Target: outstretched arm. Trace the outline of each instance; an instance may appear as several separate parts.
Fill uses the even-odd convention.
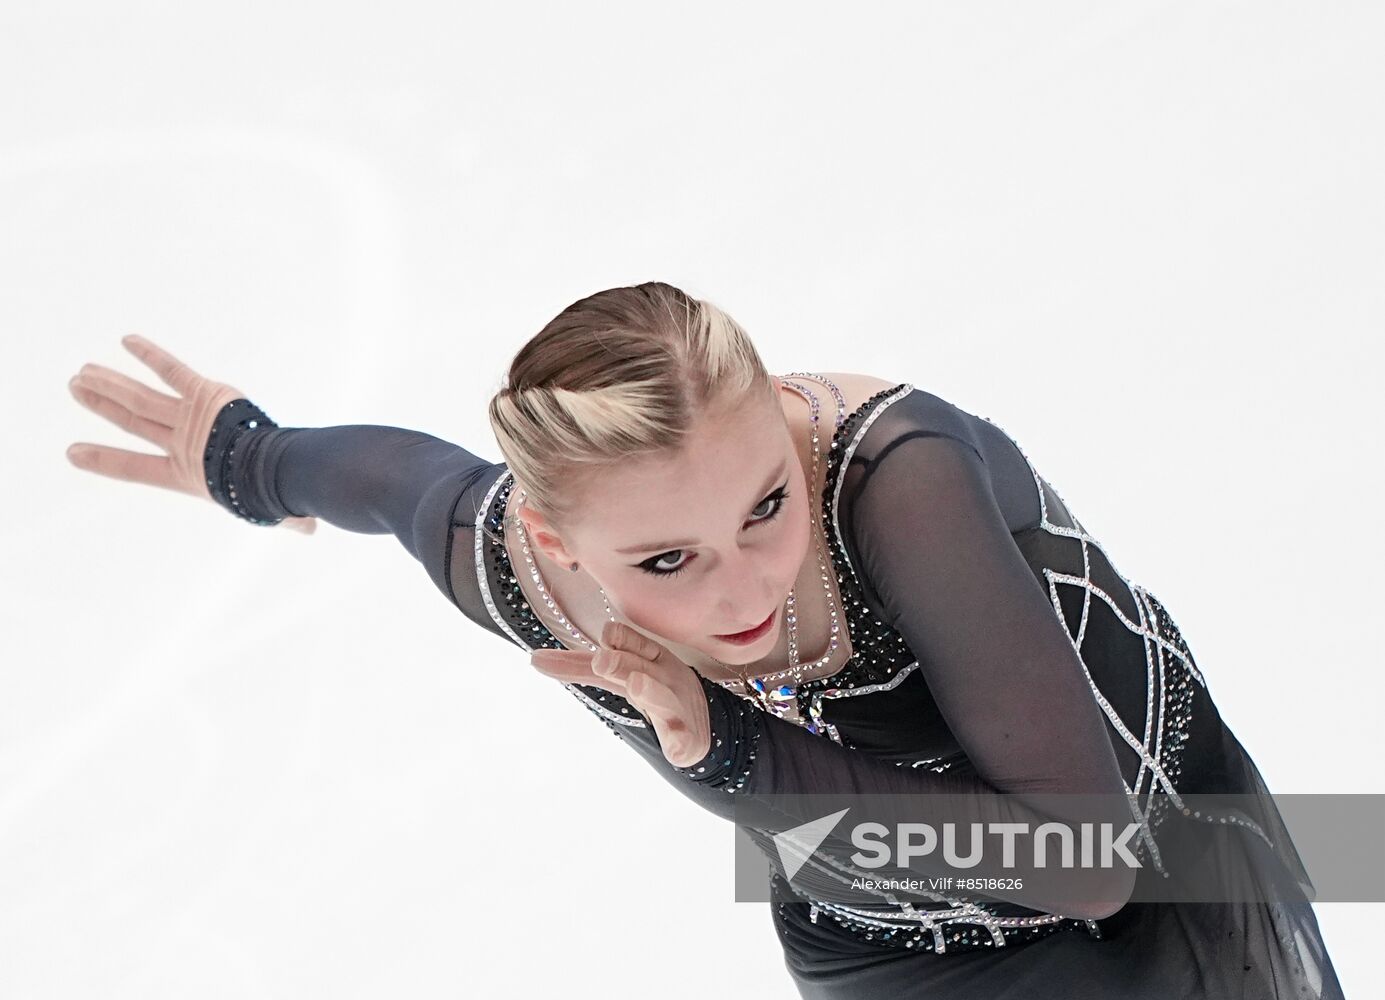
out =
[[[121,344],[158,375],[176,395],[160,392],[104,365],[87,364],[69,382],[70,392],[86,408],[162,449],[165,454],[149,454],[85,442],[70,445],[66,453],[74,466],[106,476],[169,489],[217,502],[245,518],[263,524],[283,524],[311,532],[318,517],[348,531],[395,535],[406,550],[423,564],[439,588],[456,603],[445,572],[454,509],[474,482],[496,466],[459,446],[421,432],[379,425],[347,425],[319,428],[280,428],[233,386],[208,379],[143,337],[128,335]]]
[[[315,517],[351,532],[394,535],[408,552],[425,567],[437,586],[455,602],[447,574],[447,555],[457,505],[470,486],[496,466],[460,446],[419,431],[390,426],[354,424],[314,428],[288,428],[262,425],[244,429],[228,447],[234,425],[242,419],[233,407],[221,412],[211,433],[207,461],[213,480],[218,469],[224,469],[245,517],[266,522],[292,516]]]

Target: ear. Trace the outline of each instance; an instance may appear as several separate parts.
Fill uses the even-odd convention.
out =
[[[530,544],[551,560],[565,567],[578,560],[566,549],[560,536],[552,529],[544,515],[532,509],[527,504],[519,509],[518,516],[522,522]]]

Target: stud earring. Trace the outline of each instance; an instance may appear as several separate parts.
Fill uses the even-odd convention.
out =
[[[570,564],[569,569],[574,572],[578,570],[579,566],[578,562],[575,561]]]

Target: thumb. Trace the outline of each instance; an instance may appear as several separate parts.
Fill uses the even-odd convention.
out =
[[[306,535],[311,535],[316,531],[317,519],[314,517],[290,517],[284,519],[281,523],[282,526]]]

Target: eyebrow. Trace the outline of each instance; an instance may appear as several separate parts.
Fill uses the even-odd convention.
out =
[[[645,544],[629,546],[614,550],[621,554],[632,554],[657,550],[663,551],[693,546],[697,543],[696,539],[678,539]],[[788,463],[784,463],[772,476],[757,495],[759,499],[753,506],[757,506],[770,492],[775,482],[785,475]]]

